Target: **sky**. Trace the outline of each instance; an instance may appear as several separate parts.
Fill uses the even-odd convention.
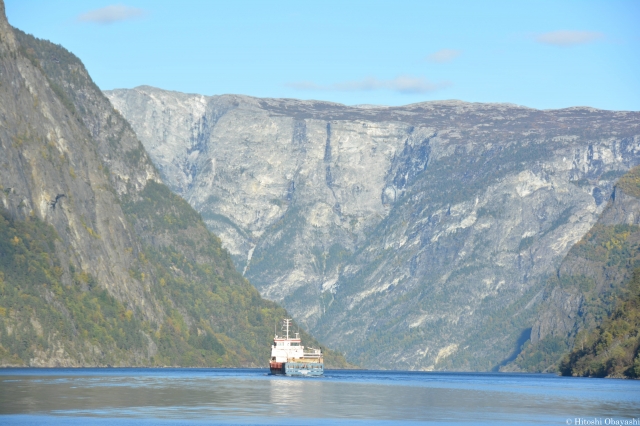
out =
[[[614,110],[640,110],[640,1],[455,1],[375,1],[315,1],[235,0],[231,1],[93,0],[5,0],[7,16],[12,26],[65,47],[81,59],[98,86],[104,90],[149,85],[165,89],[206,95],[241,94],[252,96],[326,100],[346,104],[402,105],[433,100],[455,99],[472,102],[505,102],[543,109],[583,106]]]

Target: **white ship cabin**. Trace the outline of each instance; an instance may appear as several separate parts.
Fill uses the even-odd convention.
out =
[[[284,336],[275,335],[271,353],[271,361],[276,362],[287,362],[295,360],[303,360],[307,362],[321,362],[322,355],[320,350],[309,348],[307,354],[305,351],[298,333],[293,333],[296,337],[290,337],[290,333],[291,319],[284,319],[282,330],[284,332]]]

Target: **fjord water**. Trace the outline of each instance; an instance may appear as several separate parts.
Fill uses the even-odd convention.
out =
[[[345,424],[459,424],[567,424],[578,419],[605,419],[629,420],[640,417],[640,381],[557,377],[553,375],[482,373],[452,373],[340,370],[328,370],[323,378],[294,378],[269,376],[265,369],[6,369],[0,371],[0,424],[40,425],[111,424],[139,425],[156,424],[279,424],[294,425]]]

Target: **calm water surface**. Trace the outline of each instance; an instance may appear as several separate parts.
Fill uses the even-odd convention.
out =
[[[79,425],[83,424],[162,425],[212,424],[303,425],[338,424],[348,425],[435,424],[533,424],[558,425],[575,424],[576,420],[592,421],[599,418],[604,426],[608,420],[640,422],[640,381],[557,377],[553,375],[363,371],[343,371],[327,370],[324,378],[293,378],[269,376],[266,369],[0,369],[0,425]]]

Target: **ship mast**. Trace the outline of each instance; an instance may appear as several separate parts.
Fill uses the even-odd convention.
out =
[[[292,320],[290,319],[284,319],[283,322],[283,331],[285,331],[286,335],[286,339],[289,340],[289,332],[290,324]]]

